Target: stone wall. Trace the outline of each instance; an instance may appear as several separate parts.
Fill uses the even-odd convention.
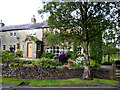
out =
[[[35,66],[29,65],[21,66],[23,65],[19,66],[3,65],[2,68],[2,75],[3,77],[12,78],[16,78],[31,79],[61,79],[76,78],[81,78],[83,74],[84,68],[72,68],[70,69],[66,67],[51,67]],[[112,78],[111,77],[111,73],[110,75],[111,71],[110,70],[98,69],[91,69],[91,73],[92,77],[97,78],[110,79],[114,79]]]

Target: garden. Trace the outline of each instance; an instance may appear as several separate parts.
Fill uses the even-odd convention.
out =
[[[70,86],[71,85],[72,87],[71,81],[71,79],[74,84],[74,86],[84,86],[88,85],[93,86],[97,86],[99,82],[100,83],[103,85],[117,86],[118,85],[118,81],[112,80],[112,82],[111,84],[111,80],[107,80],[112,76],[109,76],[110,71],[99,69],[93,69],[95,68],[99,68],[100,66],[101,65],[96,64],[94,60],[91,60],[90,63],[91,70],[91,74],[94,79],[93,81],[86,81],[78,78],[81,78],[83,73],[84,63],[83,55],[81,54],[75,54],[75,53],[70,51],[65,54],[60,54],[62,55],[57,56],[53,53],[43,53],[41,58],[37,60],[30,60],[20,59],[22,56],[22,50],[16,50],[16,53],[11,53],[11,52],[6,50],[2,52],[2,59],[1,63],[3,64],[3,73],[2,82],[3,84],[18,85],[23,82],[29,82],[29,85],[32,86]],[[44,83],[42,84],[38,84],[40,80],[44,80]],[[48,85],[50,80],[53,84]],[[103,80],[108,83],[102,83],[102,79]],[[64,81],[68,82],[68,84],[64,83],[61,82],[65,82]],[[26,66],[24,65],[30,65],[30,67]],[[15,80],[14,84],[10,79],[13,81]],[[80,83],[76,83],[76,79],[78,82]],[[87,84],[85,83],[81,83],[83,82],[87,82]],[[59,82],[55,84],[54,82]],[[117,63],[118,63],[118,61],[114,62]],[[108,73],[108,75],[104,74],[107,73]],[[62,83],[59,85],[58,84],[58,83]],[[29,74],[30,72],[31,74],[31,75]],[[61,81],[59,80],[60,78],[61,80]],[[5,81],[7,80],[8,82]],[[94,84],[89,84],[92,83]],[[8,71],[9,69],[9,73]],[[101,73],[102,71],[102,75]],[[31,81],[32,79],[32,83]]]
[[[15,53],[13,53],[7,50],[2,52],[2,59],[1,63],[5,64],[18,65],[29,64],[33,65],[48,66],[55,66],[70,67],[84,67],[84,58],[83,56],[85,55],[81,54],[79,54],[72,52],[74,51],[69,51],[65,54],[60,54],[62,55],[57,56],[53,53],[43,53],[41,58],[37,60],[30,60],[20,59],[23,55],[23,53],[21,49],[17,49]],[[101,64],[97,63],[96,64],[96,60],[90,59],[90,67],[100,67],[100,65],[112,65],[113,62],[113,64],[117,62],[118,62],[116,58],[116,60],[111,62],[107,62],[107,59],[103,61],[102,62]],[[120,56],[115,56],[118,57]]]
[[[84,63],[83,56],[82,54],[75,54],[75,53],[71,51],[72,52],[67,52],[67,54],[62,54],[58,56],[57,56],[53,53],[43,53],[41,58],[38,60],[30,60],[20,59],[21,56],[22,58],[22,50],[18,49],[17,48],[16,53],[11,53],[11,52],[7,50],[2,52],[2,62],[0,62],[4,64],[17,65],[29,64],[33,65],[48,66],[56,66],[71,67],[84,67]],[[95,66],[95,62],[93,61],[91,61],[90,66],[93,67]]]

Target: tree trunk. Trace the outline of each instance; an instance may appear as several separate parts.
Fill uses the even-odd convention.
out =
[[[90,64],[88,50],[88,42],[86,40],[84,43],[84,49],[83,47],[84,51],[84,55],[85,65],[83,76],[83,79],[86,80],[91,80],[92,78],[91,79],[90,68]]]
[[[84,49],[84,61],[85,61],[85,68],[84,68],[84,73],[83,73],[83,76],[82,79],[84,79],[84,80],[91,80],[91,75],[90,75],[90,61],[89,62],[88,45],[89,45],[89,38],[88,38],[88,29],[87,29],[87,11],[88,11],[88,8],[87,8],[87,2],[85,2],[84,7],[83,6],[82,3],[80,3],[80,11],[81,11],[81,16],[82,16],[82,23],[83,25],[82,25],[82,29],[83,29],[83,38],[84,38],[83,44],[84,46],[83,46],[83,49]],[[83,9],[83,8],[85,8]],[[84,10],[84,9],[86,9]]]

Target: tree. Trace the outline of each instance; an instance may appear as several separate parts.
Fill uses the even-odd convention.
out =
[[[103,53],[105,56],[108,55],[108,61],[110,64],[110,58],[112,55],[116,55],[119,51],[119,50],[120,49],[116,48],[116,44],[111,43],[111,44],[106,45],[108,44],[104,44],[103,51]]]
[[[102,46],[103,42],[102,37],[102,33],[98,34],[100,35],[97,35],[96,39],[94,41],[90,42],[89,47],[90,58],[96,62],[96,66],[98,64],[101,64],[103,55],[103,51]]]
[[[117,30],[116,25],[117,19],[116,19],[118,15],[118,9],[116,9],[118,5],[115,5],[118,3],[104,2],[84,2],[84,0],[81,1],[83,2],[63,2],[65,1],[57,2],[48,2],[44,3],[44,7],[43,9],[38,11],[40,14],[49,13],[50,13],[49,20],[48,18],[48,23],[51,29],[56,29],[60,30],[60,32],[56,32],[56,36],[58,34],[62,36],[61,38],[64,38],[65,40],[69,39],[69,41],[74,41],[81,42],[84,50],[85,68],[84,70],[83,79],[89,80],[91,79],[90,72],[90,65],[88,49],[89,43],[90,42],[94,40],[98,34],[108,29],[110,30],[108,31]]]

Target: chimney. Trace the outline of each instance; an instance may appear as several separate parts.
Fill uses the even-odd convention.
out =
[[[1,19],[0,26],[1,27],[5,26],[4,22],[3,24],[2,21]]]
[[[32,19],[31,17],[31,23],[36,23],[35,15],[34,14]]]

